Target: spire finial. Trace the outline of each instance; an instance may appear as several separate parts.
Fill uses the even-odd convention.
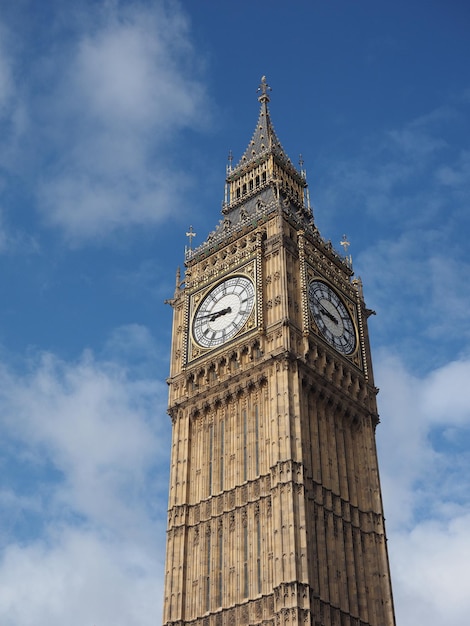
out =
[[[190,224],[189,231],[185,233],[189,240],[189,246],[185,246],[185,255],[190,254],[192,251],[192,240],[196,235],[196,234],[193,230],[192,224],[191,226]]]
[[[189,230],[186,234],[186,235],[189,239],[189,249],[192,249],[192,240],[196,235],[196,234],[193,230],[192,224],[191,226],[190,224]]]
[[[346,234],[344,234],[341,242],[340,243],[341,247],[342,246],[345,253],[346,256],[350,245],[350,243]]]
[[[258,98],[258,99],[261,103],[265,102],[269,102],[270,100],[268,93],[268,91],[271,91],[271,87],[267,84],[266,80],[266,76],[262,76],[260,86],[259,84],[258,92],[261,92],[261,94]]]
[[[351,266],[352,268],[352,256],[348,255],[348,251],[350,244],[350,243],[346,234],[344,234],[342,240],[340,244],[343,248],[345,256],[345,259],[350,268]]]

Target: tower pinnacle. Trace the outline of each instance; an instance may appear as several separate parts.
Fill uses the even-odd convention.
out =
[[[271,91],[271,87],[267,84],[266,80],[266,76],[262,75],[261,82],[258,88],[258,92],[261,92],[261,94],[258,98],[258,99],[261,103],[265,102],[266,103],[270,101],[269,97],[268,92]]]

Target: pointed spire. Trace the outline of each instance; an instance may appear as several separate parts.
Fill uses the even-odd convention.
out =
[[[234,169],[234,171],[242,168],[251,161],[260,158],[270,151],[274,152],[281,161],[292,166],[291,162],[284,150],[275,132],[270,116],[268,105],[271,88],[268,84],[265,76],[263,76],[258,91],[260,94],[258,99],[261,104],[259,116],[257,124],[251,140],[242,157]]]
[[[177,267],[176,276],[175,294],[174,297],[176,298],[180,292],[181,282],[181,271],[179,266]]]
[[[167,299],[164,300],[164,304],[168,304],[173,307],[174,307],[181,293],[181,287],[184,282],[184,279],[182,282],[181,277],[181,271],[179,266],[178,265],[176,272],[176,281],[174,294],[173,298]]]
[[[304,161],[301,153],[299,157],[300,176],[304,179],[305,183],[304,190],[304,204],[307,210],[311,213],[312,211],[310,200],[309,190],[307,182],[307,176],[306,169],[304,169]],[[312,216],[313,218],[313,213]]]
[[[190,262],[198,254],[207,247],[235,236],[238,232],[251,227],[261,218],[275,212],[288,213],[306,228],[313,227],[313,217],[309,200],[303,160],[300,161],[300,170],[295,167],[285,152],[277,136],[271,121],[268,105],[271,88],[263,75],[258,90],[258,99],[260,106],[258,121],[250,142],[238,164],[233,168],[232,154],[230,151],[226,172],[224,199],[222,203],[222,218],[214,230],[208,236],[206,242],[194,250],[187,250],[186,262]]]

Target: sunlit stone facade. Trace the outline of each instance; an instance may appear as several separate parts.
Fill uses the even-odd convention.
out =
[[[167,626],[309,625],[314,626],[391,626],[395,624],[375,440],[378,418],[367,329],[368,311],[365,307],[360,280],[354,279],[349,258],[341,256],[320,235],[313,222],[304,170],[293,167],[278,140],[270,120],[268,86],[263,78],[260,88],[260,114],[254,135],[239,164],[228,167],[225,200],[220,223],[200,247],[187,252],[183,281],[178,273],[176,290],[171,302],[174,312],[169,389],[169,411],[173,427],[163,622]]]

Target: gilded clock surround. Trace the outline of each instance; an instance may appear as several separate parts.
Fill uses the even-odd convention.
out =
[[[199,247],[187,253],[184,281],[178,275],[173,304],[174,316],[169,391],[169,411],[173,427],[163,622],[165,626],[391,626],[395,624],[375,443],[378,417],[367,328],[367,315],[360,279],[354,277],[349,260],[338,254],[321,236],[313,221],[305,173],[292,165],[275,134],[267,107],[269,87],[263,78],[260,88],[260,113],[253,137],[236,168],[229,165],[221,222]],[[201,349],[192,339],[191,329],[198,305],[220,281],[237,274],[247,275],[255,286],[256,304],[246,324],[224,344]],[[351,354],[341,354],[321,336],[309,312],[308,284],[319,278],[339,294],[357,330],[357,349]]]
[[[195,338],[192,330],[188,331],[188,362],[198,358],[215,349],[226,349],[227,344],[240,338],[240,336],[257,328],[257,311],[262,302],[257,296],[256,260],[254,259],[249,263],[240,267],[236,267],[227,272],[220,274],[215,273],[215,277],[215,281],[208,283],[204,287],[197,289],[189,295],[189,321],[187,325],[188,328],[193,330],[195,318],[203,300],[220,284],[236,276],[246,277],[253,285],[255,294],[254,301],[254,305],[249,315],[237,332],[226,341],[214,346],[204,346]],[[211,273],[212,280],[214,278],[214,274]]]

